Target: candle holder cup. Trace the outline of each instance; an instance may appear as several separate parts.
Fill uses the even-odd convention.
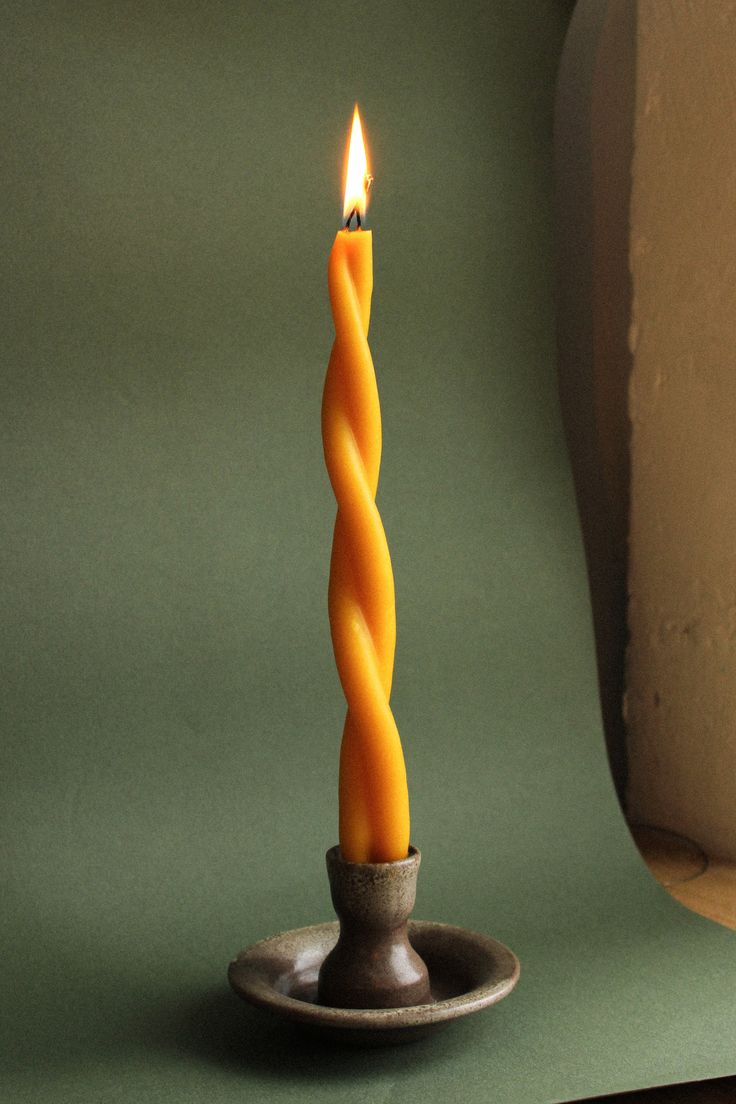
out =
[[[404,1042],[424,1035],[442,1024],[497,1003],[513,989],[519,977],[519,961],[507,947],[490,937],[447,924],[408,919],[414,904],[420,852],[412,846],[406,859],[388,863],[351,863],[344,860],[337,846],[326,853],[332,900],[340,922],[323,923],[279,934],[249,947],[230,963],[228,980],[237,994],[252,1004],[342,1041],[366,1045]]]
[[[339,940],[321,965],[318,981],[318,1000],[325,1005],[346,1008],[393,1008],[423,1004],[432,1001],[427,966],[409,942],[407,923],[415,902],[417,877],[421,857],[419,851],[412,847],[406,859],[384,863],[355,863],[344,860],[338,846],[327,851],[326,860],[333,904],[340,922]]]

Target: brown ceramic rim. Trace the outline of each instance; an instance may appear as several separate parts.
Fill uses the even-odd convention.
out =
[[[327,953],[337,937],[339,925],[336,921],[285,932],[265,939],[246,949],[229,965],[229,979],[234,990],[250,1003],[296,1021],[317,1026],[363,1030],[408,1027],[437,1024],[463,1016],[494,1004],[504,998],[515,987],[520,971],[519,961],[510,949],[490,937],[455,926],[429,921],[409,920],[409,938],[416,936],[423,950],[433,934],[445,942],[452,941],[461,956],[463,947],[484,958],[490,976],[485,982],[458,995],[430,1003],[401,1008],[377,1009],[349,1009],[329,1007],[294,998],[278,989],[271,964],[278,957],[295,964],[295,944],[300,946],[302,954],[312,948],[317,966],[317,955]]]

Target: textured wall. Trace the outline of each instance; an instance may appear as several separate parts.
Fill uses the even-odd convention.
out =
[[[628,667],[629,805],[633,818],[666,826],[695,838],[710,851],[736,857],[736,375],[736,141],[736,3],[719,0],[689,5],[676,0],[644,0],[638,5],[636,113],[632,203],[631,254],[634,294],[629,340],[634,359],[629,401],[632,426],[632,499],[630,545],[630,647]]]

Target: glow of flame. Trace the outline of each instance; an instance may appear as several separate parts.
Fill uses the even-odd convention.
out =
[[[357,211],[361,219],[365,217],[368,183],[369,178],[366,152],[357,103],[354,110],[349,146],[345,179],[343,218],[347,220],[353,210]]]

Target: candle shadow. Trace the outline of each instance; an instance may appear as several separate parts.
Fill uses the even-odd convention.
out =
[[[317,1034],[250,1007],[226,990],[219,988],[169,1010],[159,1008],[155,1024],[149,1024],[147,1043],[217,1065],[282,1081],[354,1079],[356,1075],[368,1077],[404,1070],[418,1064],[426,1069],[428,1062],[437,1060],[468,1044],[462,1025],[451,1025],[437,1034],[404,1045],[367,1048],[322,1038]]]

